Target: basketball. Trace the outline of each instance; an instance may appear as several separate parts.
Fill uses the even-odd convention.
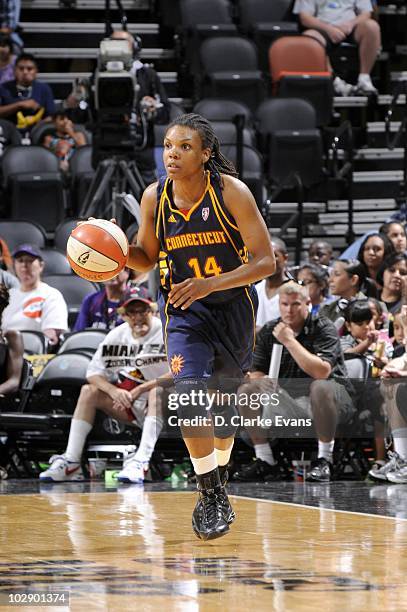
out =
[[[93,219],[85,222],[77,226],[71,233],[67,243],[67,254],[68,260],[74,272],[83,278],[95,282],[106,281],[115,277],[126,265],[129,249],[128,241],[124,232],[115,224],[109,221],[101,219]]]

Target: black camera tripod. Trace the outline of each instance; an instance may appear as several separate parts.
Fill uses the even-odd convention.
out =
[[[85,218],[92,216],[111,218],[116,218],[119,225],[122,221],[123,206],[127,208],[140,224],[140,212],[139,201],[145,188],[145,183],[135,161],[129,161],[120,156],[114,156],[99,162],[95,173],[80,211],[79,216]],[[128,186],[134,197],[133,203],[126,196],[126,190]]]

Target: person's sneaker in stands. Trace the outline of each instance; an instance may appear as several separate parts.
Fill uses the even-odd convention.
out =
[[[354,86],[348,83],[339,77],[335,77],[334,81],[333,82],[334,91],[337,96],[350,96],[352,95],[354,90]]]

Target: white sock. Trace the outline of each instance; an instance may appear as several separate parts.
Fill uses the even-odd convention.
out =
[[[81,460],[83,450],[87,437],[93,426],[93,425],[84,420],[72,418],[67,447],[65,453],[65,455],[70,462],[80,462]]]
[[[267,443],[263,443],[261,444],[255,444],[254,447],[255,454],[257,459],[260,459],[273,466],[276,462],[269,444]]]
[[[215,449],[212,453],[207,456],[200,458],[195,458],[191,456],[190,458],[194,468],[195,474],[199,475],[208,473],[208,472],[212,471],[218,467]]]
[[[371,82],[371,79],[370,74],[366,73],[360,73],[358,77],[358,82]]]
[[[333,463],[333,452],[335,441],[335,440],[330,441],[332,442],[323,443],[325,442],[318,441],[318,458],[324,458],[331,463]]]
[[[147,415],[145,418],[141,437],[140,444],[134,457],[134,459],[142,462],[149,462],[155,447],[155,445],[163,427],[163,420],[161,416],[151,415]]]
[[[403,459],[407,460],[407,428],[400,428],[393,430],[392,434],[394,445],[394,449]]]
[[[234,441],[233,439],[232,443],[228,449],[224,450],[222,450],[215,448],[216,457],[218,466],[222,467],[228,464],[230,459],[231,454],[233,447]]]

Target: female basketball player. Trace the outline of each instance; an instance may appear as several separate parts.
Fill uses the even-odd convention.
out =
[[[208,389],[235,390],[250,365],[254,339],[257,298],[252,283],[271,275],[275,269],[275,260],[269,234],[248,187],[237,178],[233,165],[220,153],[218,140],[209,121],[196,114],[187,114],[177,118],[168,128],[164,141],[164,160],[167,178],[149,186],[144,193],[141,204],[142,218],[136,246],[130,247],[128,266],[139,271],[151,270],[159,261],[161,284],[160,310],[167,349],[167,355],[179,400],[177,418],[195,470],[200,496],[193,513],[192,522],[196,535],[205,540],[225,535],[235,517],[224,488],[227,476],[226,469],[231,453],[235,428],[229,424],[217,431],[208,410]]]

